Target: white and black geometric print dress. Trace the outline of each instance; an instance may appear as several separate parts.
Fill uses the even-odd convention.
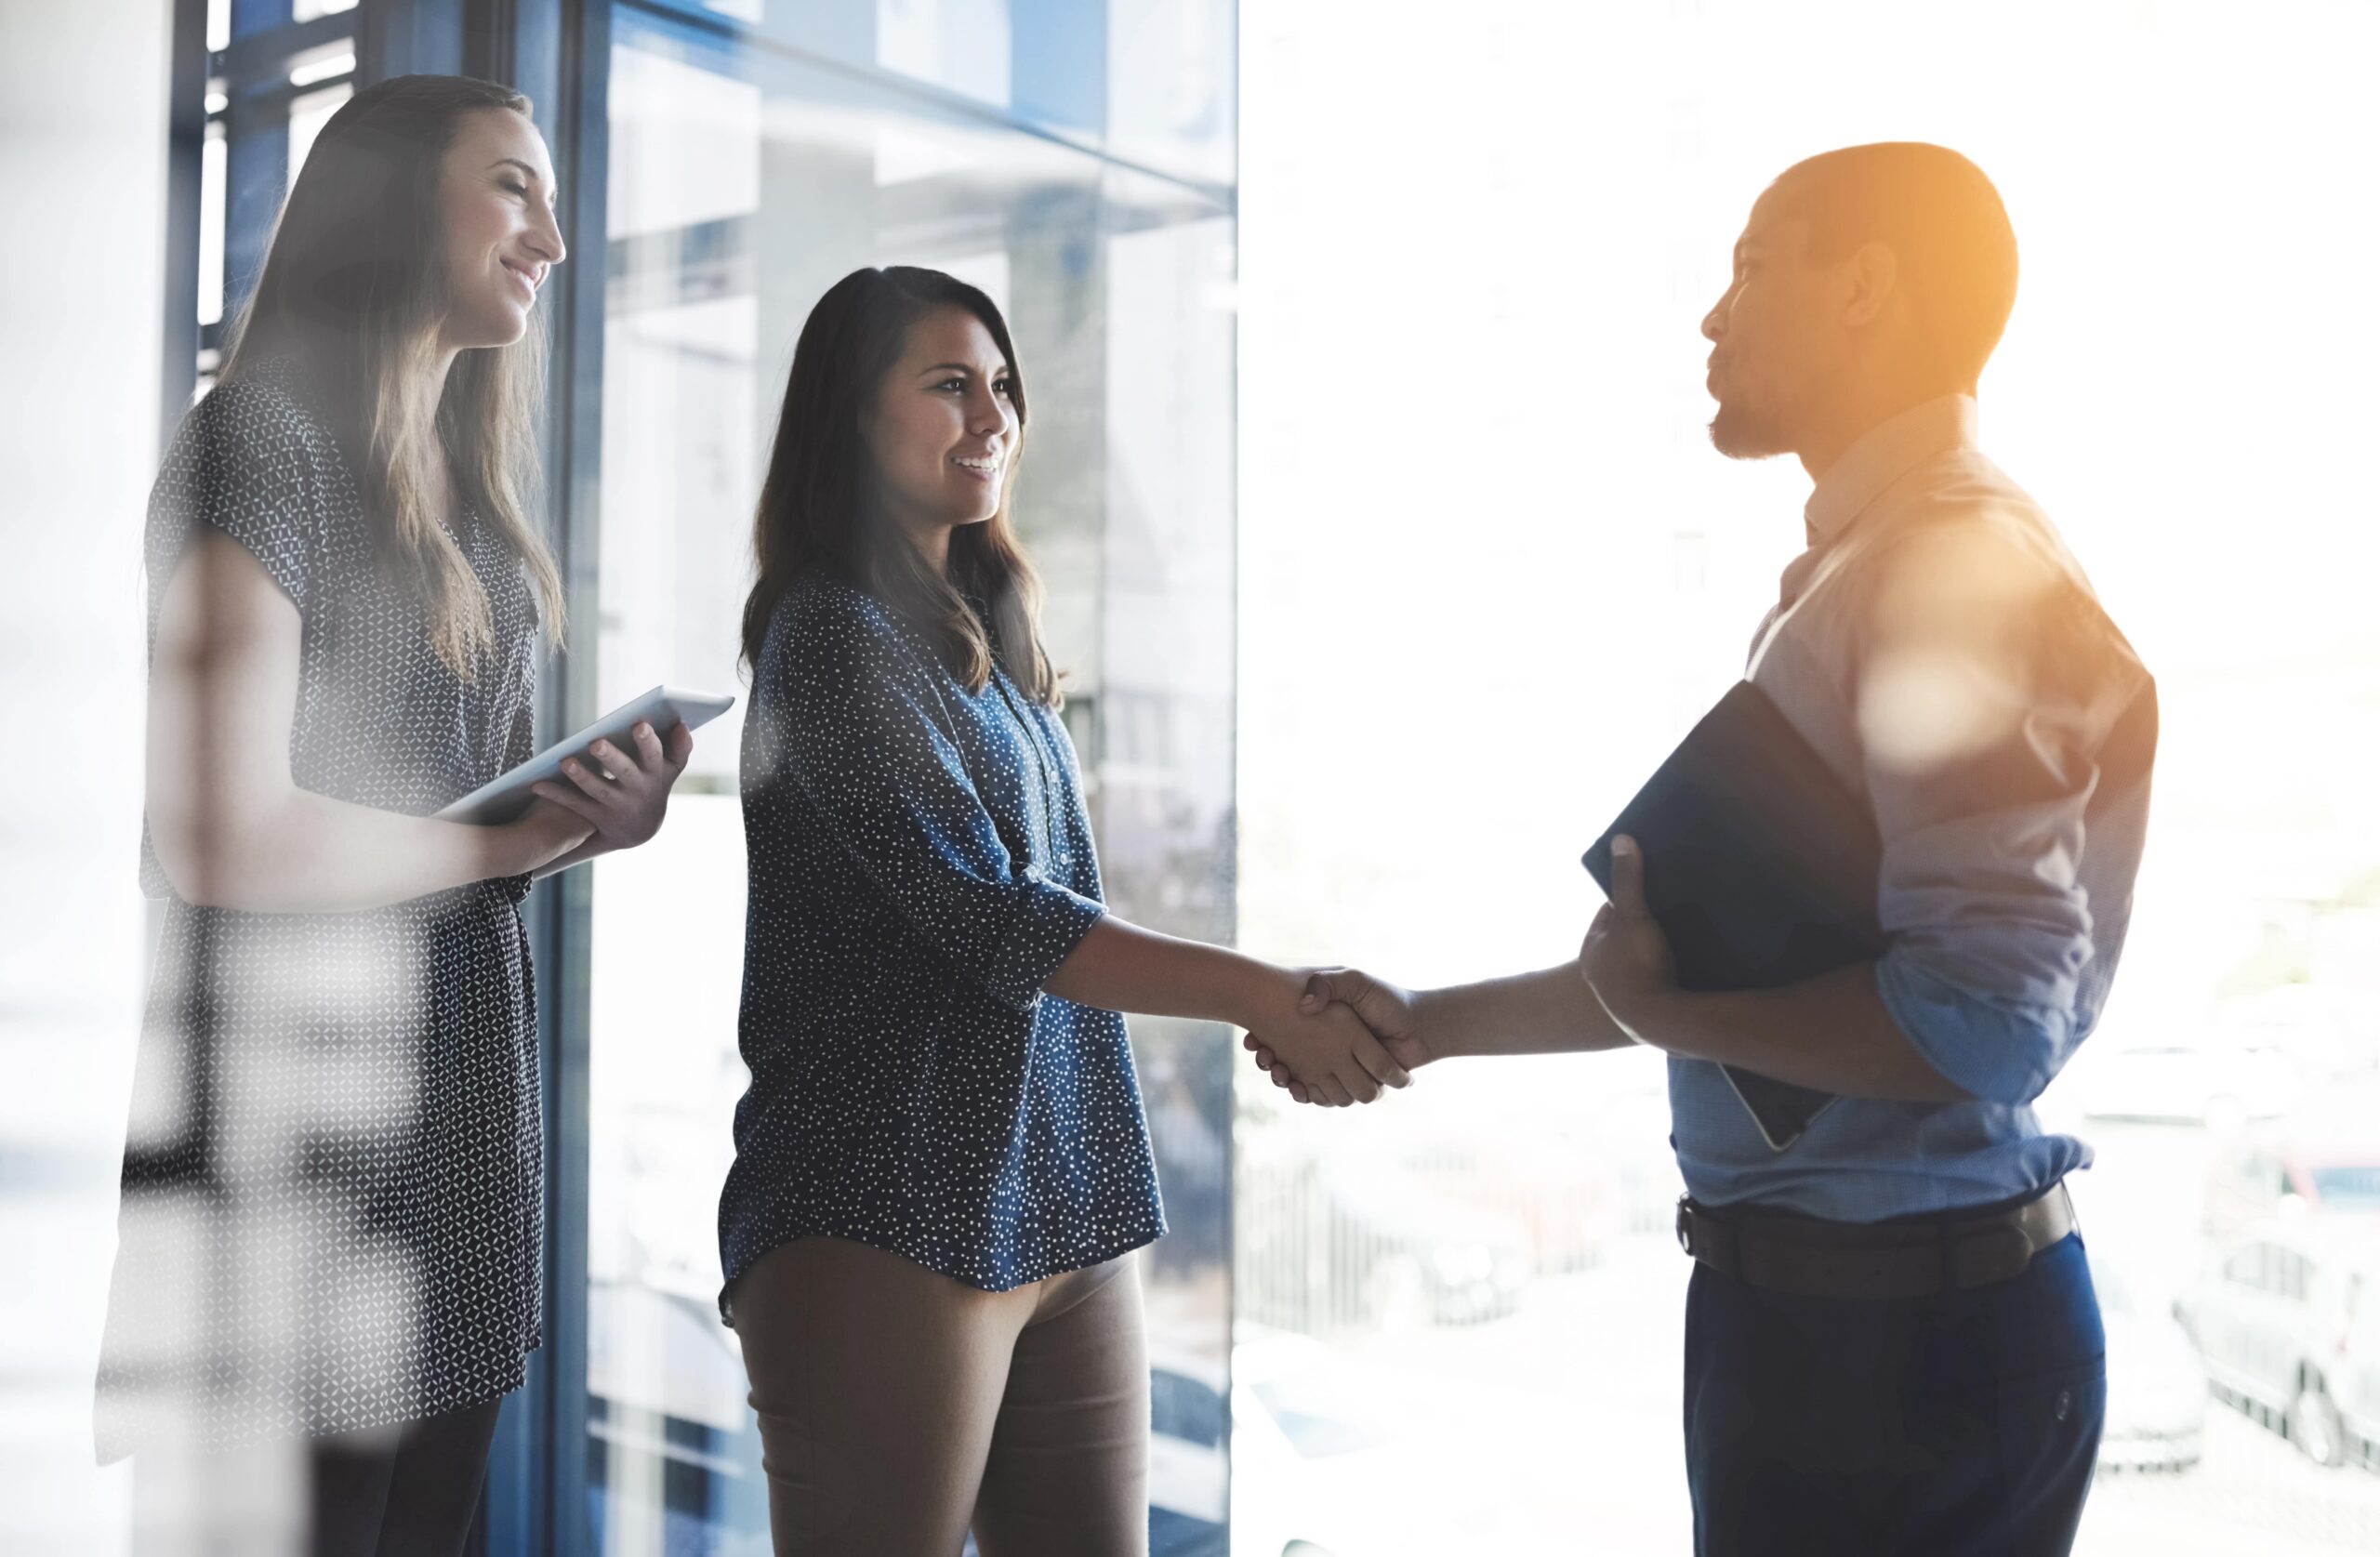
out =
[[[161,1440],[205,1447],[391,1424],[490,1400],[517,1387],[540,1336],[541,1147],[533,984],[519,906],[526,878],[485,881],[367,912],[267,915],[196,906],[174,898],[144,838],[143,887],[167,901],[143,1030],[123,1172],[120,1240],[98,1379],[96,1437],[102,1462]],[[423,611],[378,574],[353,474],[293,362],[217,388],[178,428],[152,494],[147,528],[151,643],[167,579],[202,529],[222,530],[256,556],[301,613],[302,670],[289,747],[298,786],[366,807],[430,813],[530,755],[537,619],[519,560],[496,534],[466,516],[456,532],[493,605],[496,646],[467,682],[434,653]]]
[[[1075,751],[1058,713],[1027,698],[1001,668],[973,691],[949,671],[923,634],[875,596],[816,573],[800,581],[775,608],[754,674],[741,766],[749,885],[740,1042],[752,1080],[735,1113],[735,1157],[721,1197],[723,1318],[735,1280],[774,1247],[818,1234],[868,1243],[972,1287],[996,1292],[1103,1262],[1157,1240],[1167,1228],[1125,1018],[1040,988],[1104,915],[1103,885]]]

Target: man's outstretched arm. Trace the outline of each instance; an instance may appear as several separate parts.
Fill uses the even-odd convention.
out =
[[[1625,1048],[1633,1041],[1603,1009],[1574,959],[1551,968],[1473,983],[1413,993],[1354,969],[1325,970],[1310,976],[1301,1009],[1318,1009],[1334,1000],[1350,1006],[1408,1072],[1437,1060],[1467,1056],[1543,1054]],[[1260,1066],[1302,1103],[1310,1095],[1256,1032],[1245,1040]]]
[[[1877,990],[1875,964],[1860,963],[1780,989],[1710,994],[1683,992],[1676,985],[1666,941],[1644,905],[1642,856],[1629,840],[1615,849],[1615,902],[1598,914],[1576,959],[1554,968],[1440,990],[1408,992],[1355,970],[1327,970],[1309,978],[1305,1004],[1347,1003],[1408,1071],[1445,1057],[1581,1052],[1642,1044],[1676,1056],[1738,1066],[1792,1084],[1864,1099],[1927,1102],[1968,1102],[1971,1095],[1939,1073],[1904,1034]],[[1256,1033],[1246,1039],[1259,1064],[1301,1102],[1311,1095]]]

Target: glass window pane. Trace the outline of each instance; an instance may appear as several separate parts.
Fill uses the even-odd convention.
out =
[[[1202,190],[1107,168],[1098,156],[777,53],[762,40],[730,46],[640,7],[618,7],[612,65],[597,700],[607,706],[658,680],[739,691],[736,633],[748,576],[750,516],[796,337],[813,302],[860,264],[934,265],[980,285],[1008,312],[1034,397],[1033,455],[1017,518],[1050,593],[1044,627],[1064,670],[1112,902],[1144,922],[1216,939],[1231,933],[1232,517],[1231,217]],[[605,1554],[742,1549],[764,1530],[765,1502],[734,1336],[717,1321],[716,1202],[732,1153],[731,1115],[747,1080],[736,1044],[746,881],[736,774],[741,708],[698,734],[694,760],[659,845],[593,866],[589,1257],[590,1513]],[[1158,1421],[1155,1501],[1159,1550],[1220,1550],[1226,1500],[1228,1048],[1215,1027],[1134,1021],[1132,1030],[1173,1234],[1144,1260]],[[905,72],[949,71],[951,39],[1004,40],[1009,7],[919,3],[879,42]],[[972,63],[971,93],[989,101],[1006,87]],[[634,970],[671,967],[665,983]]]
[[[220,119],[208,122],[202,148],[197,300],[199,323],[206,325],[220,323],[224,313],[224,228],[227,163],[225,131]]]
[[[1102,0],[650,0],[654,7],[746,25],[753,37],[867,73],[879,73],[889,86],[919,85],[1012,114],[1017,121],[1063,131],[1070,140],[1096,146],[1105,138],[1111,100],[1110,46],[1121,28],[1146,66],[1133,77],[1135,90],[1155,88],[1164,100],[1153,112],[1165,123],[1187,101],[1213,96],[1207,87],[1184,79],[1218,68],[1227,76],[1233,68],[1229,5],[1214,0],[1164,0],[1156,4],[1123,4]],[[1228,135],[1228,107],[1221,115],[1203,118],[1194,136]],[[1160,56],[1192,39],[1177,61]]]
[[[344,83],[323,90],[298,95],[290,103],[287,180],[293,186],[316,137],[337,110],[353,95],[351,84]]]
[[[1108,18],[1106,143],[1114,155],[1136,164],[1222,185],[1235,181],[1237,158],[1237,7],[1228,4],[1183,4],[1161,6],[1113,6]]]
[[[306,86],[352,73],[357,66],[353,40],[339,40],[299,52],[289,59],[286,64],[287,78],[293,86]]]
[[[877,63],[889,70],[932,83],[1003,108],[1010,103],[1012,43],[1008,0],[876,0]]]

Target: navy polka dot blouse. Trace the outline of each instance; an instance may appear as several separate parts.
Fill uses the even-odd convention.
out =
[[[826,1234],[866,1242],[993,1292],[1103,1261],[1159,1238],[1165,1229],[1141,1100],[1122,1016],[1043,994],[1039,987],[1102,915],[1100,877],[1064,725],[999,672],[976,694],[945,670],[926,639],[867,593],[815,575],[798,583],[775,610],[755,673],[740,767],[750,877],[740,1049],[753,1078],[735,1113],[735,1155],[720,1207],[727,1288],[764,1253],[798,1236]]]

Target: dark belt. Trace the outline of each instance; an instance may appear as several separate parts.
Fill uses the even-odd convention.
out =
[[[1981,1212],[1970,1211],[1868,1224],[1840,1222],[1753,1205],[1711,1208],[1682,1195],[1675,1222],[1679,1243],[1689,1255],[1713,1270],[1771,1291],[1801,1295],[1877,1299],[1911,1298],[1985,1287],[2023,1274],[2035,1255],[2075,1232],[2077,1224],[2070,1198],[2062,1181],[2028,1202]]]

